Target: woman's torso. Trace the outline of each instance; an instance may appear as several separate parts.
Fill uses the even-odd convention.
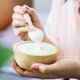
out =
[[[66,57],[71,57],[76,59],[79,60],[80,52],[80,15],[78,13],[78,0],[77,1],[75,0],[67,0],[67,2],[63,3],[65,2],[61,2],[61,0],[55,0],[57,1],[53,1],[53,3],[51,11],[46,25],[45,30],[46,34],[50,39],[55,44],[59,47],[60,51],[59,56],[61,57],[65,56]]]

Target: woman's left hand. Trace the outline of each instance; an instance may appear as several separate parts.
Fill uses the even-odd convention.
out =
[[[76,60],[65,58],[66,59],[61,59],[54,63],[50,65],[41,64],[37,63],[32,65],[31,67],[33,71],[24,70],[18,66],[15,60],[13,59],[11,62],[13,67],[16,71],[17,72],[23,76],[34,78],[41,78],[48,79],[53,78],[51,79],[56,78],[80,78],[80,72],[79,74],[80,70],[80,66],[79,62],[76,61]]]

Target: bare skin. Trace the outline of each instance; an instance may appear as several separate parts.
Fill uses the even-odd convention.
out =
[[[55,62],[55,63],[48,65],[37,63],[33,64],[31,67],[33,71],[25,70],[19,67],[14,59],[12,59],[11,63],[13,67],[16,71],[17,72],[21,75],[28,77],[35,78],[45,78],[43,79],[49,78],[47,79],[54,78],[78,78],[79,80],[80,76],[80,63],[77,61],[73,59],[71,59],[67,57],[59,59]],[[26,6],[21,6],[23,7],[19,6],[16,6],[14,9],[14,13],[12,17],[13,18],[13,22],[12,23],[14,31],[17,36],[23,40],[27,40],[30,39],[26,36],[28,24],[27,21],[25,21],[24,17],[22,15],[26,12],[30,15],[33,25],[36,26],[44,31],[44,28],[43,30],[42,25],[36,13],[33,9]],[[51,42],[45,34],[45,37],[43,41],[54,44],[54,43]],[[35,71],[37,72],[34,72]]]
[[[42,30],[44,31],[43,27],[35,11],[34,11],[34,9],[28,7],[26,8],[26,6],[25,5],[22,7],[21,6],[17,6],[14,8],[14,13],[12,17],[13,18],[13,22],[12,22],[13,28],[16,35],[21,38],[22,40],[28,40],[29,39],[28,36],[25,35],[27,34],[27,28],[26,27],[28,27],[28,24],[27,22],[22,15],[27,12],[30,15],[31,19],[34,26],[37,26],[37,28],[41,29]],[[53,43],[48,39],[48,37],[45,35],[44,40],[42,40],[49,43]],[[22,9],[20,10],[20,9]],[[23,10],[21,11],[21,10]]]
[[[78,62],[74,60],[66,58],[65,59],[61,59],[54,63],[50,65],[46,65],[37,63],[32,65],[31,67],[33,70],[34,71],[25,70],[19,67],[14,59],[11,61],[13,67],[16,71],[17,72],[21,75],[24,76],[32,78],[38,78],[47,79],[62,78],[75,78],[80,79],[80,66]]]

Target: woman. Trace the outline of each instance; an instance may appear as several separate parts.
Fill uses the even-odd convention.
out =
[[[37,73],[28,71],[26,70],[21,69],[16,63],[14,59],[12,60],[12,64],[15,70],[20,74],[24,76],[30,77],[41,78],[72,78],[76,78],[80,79],[80,65],[79,58],[80,54],[79,35],[79,26],[80,28],[79,19],[80,15],[79,14],[79,0],[65,0],[67,1],[61,0],[53,0],[53,3],[51,11],[46,24],[44,29],[42,28],[42,24],[41,24],[39,19],[34,10],[26,6],[16,6],[14,9],[13,19],[13,23],[12,23],[14,27],[13,26],[15,34],[21,38],[23,40],[27,40],[26,32],[28,25],[28,24],[25,20],[22,15],[23,14],[26,12],[29,14],[33,23],[33,25],[38,26],[39,26],[40,29],[44,30],[45,34],[45,36],[44,41],[54,44],[60,49],[57,62],[54,63],[50,65],[39,64],[37,63],[32,65],[31,68],[34,70],[32,71],[37,71]],[[49,74],[49,76],[45,77],[46,74]],[[23,26],[25,27],[22,27]]]

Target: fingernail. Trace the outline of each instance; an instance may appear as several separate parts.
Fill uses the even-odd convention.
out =
[[[28,10],[30,7],[26,5],[25,6]]]
[[[24,11],[25,9],[29,9],[29,6],[25,5],[23,7]]]
[[[39,71],[39,66],[37,65],[35,66],[33,66],[32,69],[34,71]]]

